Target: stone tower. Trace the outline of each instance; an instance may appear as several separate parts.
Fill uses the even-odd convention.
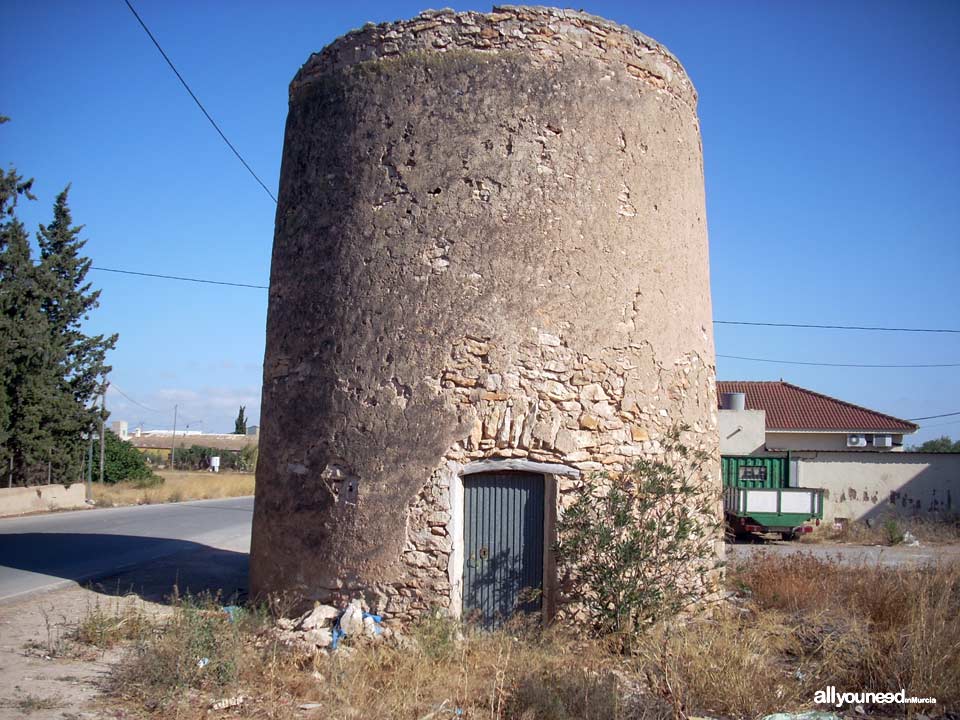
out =
[[[457,615],[464,602],[464,568],[479,557],[465,545],[464,515],[473,474],[519,473],[542,479],[545,517],[516,530],[526,549],[538,542],[545,610],[555,603],[556,568],[551,566],[550,531],[565,489],[599,470],[625,468],[638,457],[659,455],[665,430],[682,421],[692,428],[687,442],[717,457],[715,378],[701,146],[695,90],[678,60],[654,40],[621,25],[574,11],[505,6],[488,13],[425,12],[416,18],[352,31],[310,58],[291,83],[272,264],[251,569],[252,593],[294,590],[306,600],[341,601],[360,594],[390,621],[402,622],[438,605]]]

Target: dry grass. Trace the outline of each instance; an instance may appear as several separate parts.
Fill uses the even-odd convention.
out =
[[[148,613],[142,603],[138,602],[135,597],[124,597],[119,596],[109,599],[97,599],[87,607],[85,615],[80,619],[69,634],[69,638],[76,642],[102,650],[106,650],[124,642],[141,640],[149,634],[157,621],[157,617]]]
[[[865,545],[896,545],[903,542],[905,534],[909,532],[919,541],[926,544],[953,543],[960,541],[960,515],[945,515],[938,517],[885,517],[874,520],[869,524],[863,521],[846,522],[837,529],[831,524],[824,524],[814,531],[801,537],[801,541],[806,543],[831,542],[842,542]]]
[[[24,716],[37,712],[45,710],[54,710],[63,707],[64,703],[62,699],[58,697],[42,697],[28,694],[14,700],[0,701],[0,707],[9,707],[17,709]]]
[[[219,473],[170,471],[161,470],[156,473],[164,479],[164,483],[151,487],[138,487],[136,483],[93,484],[93,497],[98,506],[107,507],[175,502],[191,500],[225,498],[252,495],[254,491],[254,475],[250,473],[223,472]]]
[[[813,709],[814,692],[832,684],[842,691],[906,691],[909,695],[937,697],[936,707],[867,707],[868,712],[943,714],[960,708],[960,562],[925,568],[851,567],[807,557],[760,557],[730,570],[728,582],[740,597],[710,615],[651,629],[631,640],[586,638],[581,627],[538,628],[518,623],[495,632],[480,632],[440,618],[427,619],[402,639],[356,645],[330,655],[305,653],[278,643],[267,612],[244,612],[232,619],[213,602],[181,602],[169,619],[148,623],[91,617],[86,636],[130,642],[131,652],[114,673],[114,695],[128,710],[155,717],[201,718],[218,701],[239,701],[239,715],[287,720],[292,718],[454,720],[613,720],[617,718],[681,718],[696,714],[736,718],[756,718],[781,710]]]

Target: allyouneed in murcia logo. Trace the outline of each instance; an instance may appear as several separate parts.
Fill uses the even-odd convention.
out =
[[[883,704],[936,704],[936,698],[929,698],[907,697],[907,691],[902,689],[897,692],[838,692],[834,686],[829,686],[825,689],[816,691],[814,698],[814,703],[833,705],[838,708],[844,705]]]

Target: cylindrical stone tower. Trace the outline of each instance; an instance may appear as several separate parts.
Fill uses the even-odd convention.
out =
[[[409,21],[364,26],[313,55],[291,83],[272,264],[251,569],[252,593],[294,591],[307,600],[341,601],[359,595],[390,620],[403,621],[438,605],[456,614],[465,602],[465,563],[472,571],[491,545],[470,549],[470,473],[512,471],[545,479],[543,519],[517,515],[518,558],[543,558],[543,600],[550,605],[557,569],[550,566],[550,529],[568,484],[601,469],[623,470],[639,457],[659,455],[664,432],[679,422],[691,426],[687,442],[717,458],[715,377],[701,146],[694,88],[678,61],[660,44],[626,27],[578,12],[508,6],[485,13],[427,12]]]

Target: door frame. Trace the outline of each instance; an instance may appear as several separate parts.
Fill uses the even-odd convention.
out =
[[[542,476],[544,484],[543,553],[541,614],[544,624],[549,623],[556,616],[559,577],[554,549],[558,507],[558,482],[560,477],[578,479],[582,476],[579,470],[560,464],[535,462],[516,459],[488,459],[461,464],[449,461],[442,472],[448,485],[450,505],[450,518],[447,529],[452,542],[452,551],[449,556],[448,575],[450,586],[450,616],[457,618],[463,617],[463,569],[465,542],[464,537],[464,477],[475,474],[510,471]]]

